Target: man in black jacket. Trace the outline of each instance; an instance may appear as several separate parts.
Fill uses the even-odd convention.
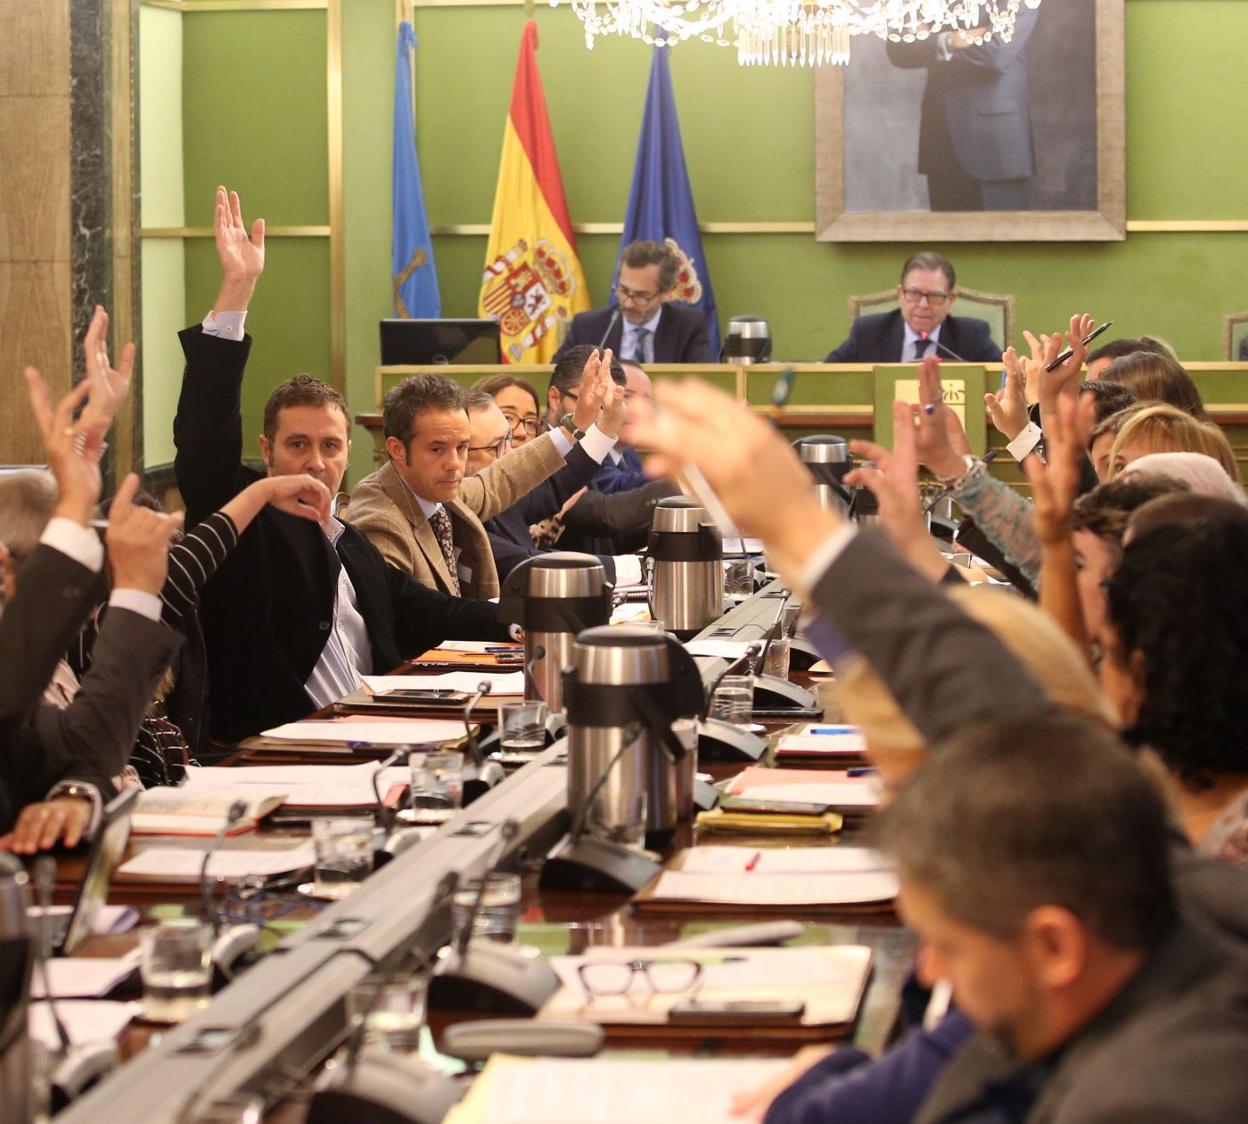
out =
[[[910,257],[903,267],[897,293],[900,308],[891,312],[860,317],[852,323],[850,336],[825,358],[827,363],[910,363],[932,356],[948,361],[964,361],[972,363],[1000,362],[1002,349],[991,339],[989,324],[979,319],[953,317],[950,312],[957,299],[956,276],[953,266],[942,254],[924,250]]]
[[[446,639],[507,639],[494,604],[456,599],[425,587],[387,563],[362,533],[335,519],[325,527],[268,507],[243,534],[234,553],[204,588],[203,598],[210,681],[210,731],[216,739],[234,741],[307,714],[357,688],[363,674],[388,672],[402,661]],[[237,195],[218,189],[214,231],[224,279],[214,308],[203,323],[180,333],[187,364],[175,422],[176,474],[191,523],[204,518],[259,475],[242,464],[241,384],[251,341],[242,333],[246,309],[264,265],[264,224],[258,219],[249,235],[243,224]],[[345,474],[350,447],[347,406],[339,391],[305,374],[279,385],[267,402],[260,448],[269,475],[308,473],[337,493]]]

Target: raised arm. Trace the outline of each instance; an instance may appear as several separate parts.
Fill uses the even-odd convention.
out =
[[[186,329],[179,335],[187,362],[174,425],[176,477],[191,520],[197,523],[247,486],[257,475],[242,466],[241,386],[251,342],[243,333],[245,314],[265,262],[263,218],[255,221],[249,234],[243,223],[237,194],[218,188],[214,216],[214,236],[223,279],[213,309],[204,323]]]

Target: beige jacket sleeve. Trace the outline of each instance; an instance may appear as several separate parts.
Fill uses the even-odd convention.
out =
[[[461,484],[459,500],[484,522],[510,507],[539,484],[564,466],[564,460],[548,433],[508,453],[478,474],[465,477]]]

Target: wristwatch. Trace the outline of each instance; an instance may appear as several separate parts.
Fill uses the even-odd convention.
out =
[[[566,429],[572,434],[574,439],[578,441],[585,437],[587,431],[576,427],[572,413],[566,413],[560,420],[560,426]]]
[[[97,787],[89,783],[72,780],[64,780],[57,783],[50,789],[45,798],[49,801],[61,797],[71,797],[87,800],[91,805],[92,811],[91,818],[83,834],[83,838],[89,838],[94,835],[102,816],[102,797]]]

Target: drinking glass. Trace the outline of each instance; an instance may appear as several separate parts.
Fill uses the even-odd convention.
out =
[[[543,749],[546,743],[547,706],[543,700],[505,701],[498,705],[498,719],[500,734],[500,747],[505,753],[533,754]]]
[[[332,818],[313,820],[313,837],[316,855],[315,878],[315,891],[318,896],[337,899],[348,896],[373,870],[373,834],[371,820]]]
[[[364,1044],[378,1046],[393,1052],[405,1052],[418,1049],[425,1015],[425,1005],[428,982],[424,976],[418,974],[408,977],[368,977],[349,991],[347,997],[347,1013],[351,1026],[357,1026],[359,1018],[364,1020]]]
[[[783,636],[772,639],[766,651],[763,672],[764,674],[787,680],[789,675],[791,648],[791,641],[788,636]]]
[[[500,943],[514,942],[521,897],[521,879],[519,874],[494,871],[487,876],[485,892],[473,921],[472,938],[483,938]],[[468,919],[480,891],[480,879],[470,879],[460,883],[453,897],[453,915],[454,931],[458,934]]]
[[[211,979],[211,951],[213,935],[211,927],[197,923],[185,924],[162,924],[140,931],[141,955],[140,970],[144,991],[144,1013],[147,1018],[159,1022],[180,1022],[208,1003]]]
[[[452,818],[462,806],[463,788],[463,754],[455,750],[416,755],[411,758],[411,809],[413,822],[420,824],[441,824]]]
[[[749,725],[752,719],[753,707],[753,677],[748,675],[731,675],[723,677],[713,695],[710,716],[737,725]]]

